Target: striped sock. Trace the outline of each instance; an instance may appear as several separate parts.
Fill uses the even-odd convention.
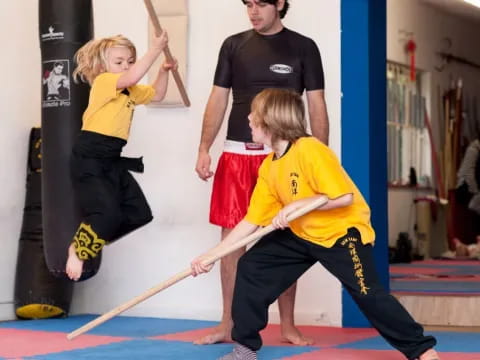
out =
[[[257,356],[255,351],[252,350],[245,346],[239,344],[235,344],[232,352],[218,359],[219,360],[257,360]]]

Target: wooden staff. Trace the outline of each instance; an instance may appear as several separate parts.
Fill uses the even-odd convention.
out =
[[[444,160],[444,181],[445,179],[444,188],[445,186],[444,193],[448,197],[448,192],[451,186],[450,180],[451,166],[452,147],[451,144],[452,137],[453,123],[450,112],[451,112],[451,90],[448,90],[445,96],[445,122],[446,120],[445,129]]]
[[[434,139],[431,122],[426,107],[424,110],[424,116],[425,122],[427,129],[430,142],[431,154],[433,166],[435,180],[435,184],[437,188],[437,195],[439,199],[440,204],[444,205],[448,203],[447,197],[444,191],[445,190],[439,161],[439,157],[437,151]]]
[[[463,83],[461,79],[459,79],[457,85],[455,96],[455,119],[453,135],[452,158],[453,163],[452,168],[452,173],[451,175],[453,180],[452,182],[455,186],[457,173],[462,157],[461,149],[462,127],[463,121],[462,108],[463,102],[462,91]]]
[[[118,315],[161,291],[192,275],[192,269],[189,267],[181,272],[127,302],[100,316],[67,335],[67,339],[70,340]],[[223,257],[266,235],[274,230],[274,226],[270,225],[256,231],[248,236],[238,241],[222,251],[212,254],[210,258],[205,259],[203,263],[206,265],[212,264]],[[324,205],[328,200],[327,196],[322,196],[287,216],[289,222],[307,213]]]
[[[144,2],[155,30],[156,36],[160,36],[163,31],[157,16],[151,0],[144,0]],[[171,69],[172,73],[185,106],[189,108],[190,104],[191,104],[179,73],[177,69]],[[168,44],[164,50],[165,57],[167,61],[173,64],[174,60],[169,49]]]

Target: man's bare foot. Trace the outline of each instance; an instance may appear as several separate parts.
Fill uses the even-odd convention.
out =
[[[213,330],[213,332],[201,338],[194,341],[194,344],[199,345],[206,345],[218,343],[228,342],[232,342],[231,335],[232,325],[225,325],[221,324]]]
[[[455,251],[456,257],[462,258],[464,257],[468,257],[469,255],[468,247],[457,238],[454,238],[453,240],[455,247]]]
[[[314,344],[314,340],[310,338],[304,337],[297,327],[293,326],[283,327],[282,325],[281,331],[282,337],[282,341],[290,343],[294,345],[302,346],[306,346]]]
[[[455,247],[460,246],[463,244],[458,238],[453,238],[453,240],[452,240],[455,246]]]
[[[82,274],[83,266],[84,261],[79,259],[75,251],[75,248],[72,242],[68,250],[68,257],[66,265],[66,272],[68,276],[71,280],[75,281],[79,280]]]

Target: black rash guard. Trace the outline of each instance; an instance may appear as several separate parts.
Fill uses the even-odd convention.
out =
[[[250,112],[250,105],[253,98],[265,88],[285,88],[292,89],[302,94],[304,90],[324,90],[324,79],[322,63],[319,51],[313,40],[291,30],[284,28],[279,32],[272,35],[262,35],[253,30],[246,31],[229,37],[225,40],[221,48],[217,65],[214,81],[214,85],[225,88],[232,88],[233,102],[228,124],[227,139],[244,142],[252,142],[251,135],[247,117]]]

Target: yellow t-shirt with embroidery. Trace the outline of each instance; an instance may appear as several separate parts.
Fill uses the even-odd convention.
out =
[[[360,231],[363,244],[374,243],[375,234],[370,222],[370,209],[360,192],[341,165],[333,151],[314,137],[305,137],[299,139],[291,145],[287,152],[280,159],[273,159],[273,153],[269,154],[260,167],[258,179],[252,195],[245,220],[260,226],[267,226],[279,211],[285,206],[294,201],[324,193],[332,200],[348,193],[353,193],[353,203],[346,207],[327,210],[315,210],[291,222],[290,227],[294,234],[304,239],[325,247],[332,247],[338,239],[346,234],[348,228],[355,227]]]
[[[144,85],[136,85],[127,88],[129,94],[125,94],[123,89],[117,89],[117,82],[122,73],[102,73],[95,78],[91,87],[88,106],[83,115],[83,119],[82,130],[90,131],[127,140],[129,136],[130,128],[135,105],[150,103],[156,92],[152,86]]]

